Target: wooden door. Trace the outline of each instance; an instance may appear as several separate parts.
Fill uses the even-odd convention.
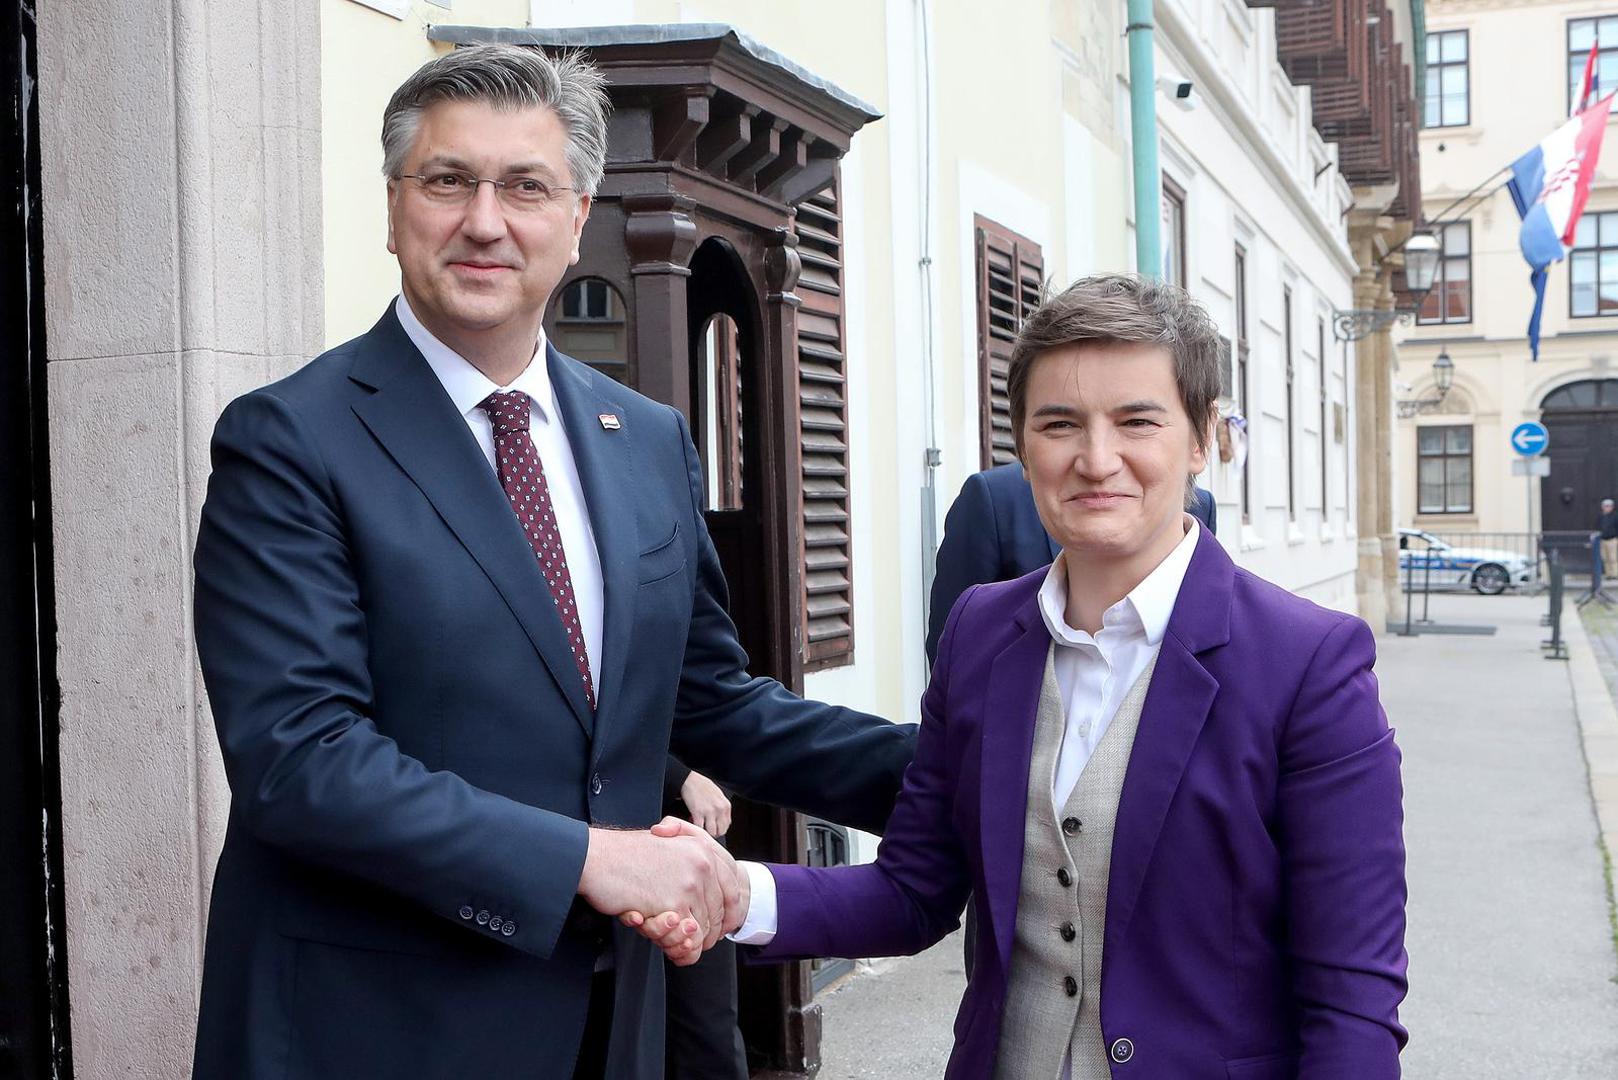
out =
[[[1542,416],[1550,435],[1549,447],[1550,473],[1541,483],[1541,528],[1547,532],[1579,532],[1594,529],[1600,513],[1600,501],[1607,497],[1618,498],[1618,380],[1585,380],[1562,387],[1545,397]]]

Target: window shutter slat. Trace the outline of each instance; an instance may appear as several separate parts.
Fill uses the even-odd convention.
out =
[[[1007,380],[1012,346],[1023,319],[1039,304],[1043,289],[1043,258],[1039,245],[982,216],[975,217],[977,265],[978,355],[980,398],[980,467],[986,468],[1016,460],[1015,441],[1011,423]]]
[[[847,390],[843,292],[843,233],[839,178],[797,206],[796,229],[801,270],[796,290],[801,300],[797,323],[802,507],[803,659],[805,672],[852,663],[854,650],[852,553],[850,513]]]

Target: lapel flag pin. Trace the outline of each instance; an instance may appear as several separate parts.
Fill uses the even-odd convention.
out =
[[[621,424],[616,414],[610,413],[598,414],[598,419],[603,429],[611,431],[621,429]]]

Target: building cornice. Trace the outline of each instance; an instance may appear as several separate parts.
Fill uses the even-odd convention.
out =
[[[1425,6],[1428,19],[1442,19],[1452,14],[1460,14],[1517,9],[1558,6],[1569,7],[1569,0],[1426,0]]]

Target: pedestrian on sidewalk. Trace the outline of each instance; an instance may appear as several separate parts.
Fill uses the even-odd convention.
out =
[[[735,936],[771,959],[916,954],[952,931],[969,891],[980,919],[976,959],[961,1006],[947,1078],[1100,1080],[1112,1075],[1280,1080],[1325,1076],[1396,1080],[1406,1034],[1397,1017],[1407,987],[1400,755],[1378,700],[1372,633],[1361,619],[1320,608],[1235,566],[1220,544],[1184,510],[1188,481],[1204,466],[1219,385],[1217,329],[1185,290],[1141,276],[1105,275],[1082,280],[1028,316],[1012,353],[1008,382],[1013,428],[1043,524],[1063,549],[1049,569],[967,590],[948,619],[924,701],[919,745],[875,863],[851,867],[745,866],[751,887],[747,915]],[[693,947],[660,916],[642,928],[669,950]]]
[[[1601,512],[1597,525],[1600,541],[1600,553],[1603,579],[1618,574],[1618,506],[1609,496],[1601,501]]]

